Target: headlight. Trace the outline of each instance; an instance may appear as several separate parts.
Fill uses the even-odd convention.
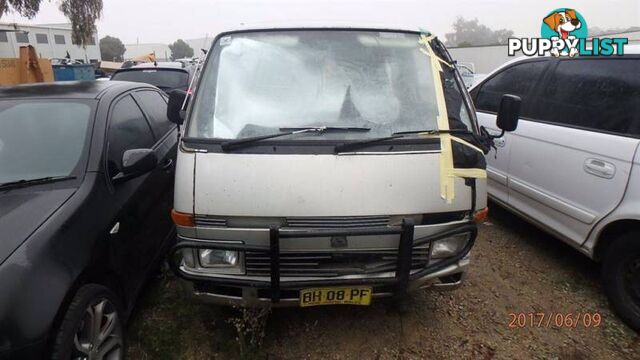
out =
[[[184,272],[193,272],[201,274],[230,274],[237,275],[245,273],[244,262],[244,251],[213,249],[205,249],[185,248],[176,252],[174,260]]]
[[[440,259],[449,257],[454,256],[460,253],[465,247],[470,240],[471,234],[469,233],[461,233],[445,238],[436,241],[432,243],[431,259]]]
[[[198,254],[199,260],[202,267],[233,267],[239,264],[239,255],[238,251],[225,250],[211,249],[199,249]]]

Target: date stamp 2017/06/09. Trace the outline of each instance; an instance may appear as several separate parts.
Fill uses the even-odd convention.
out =
[[[602,315],[596,312],[592,313],[587,312],[583,313],[579,312],[559,313],[548,313],[540,312],[536,313],[515,312],[509,314],[508,328],[512,329],[529,327],[532,328],[576,328],[580,327],[589,328],[596,328],[602,325]]]

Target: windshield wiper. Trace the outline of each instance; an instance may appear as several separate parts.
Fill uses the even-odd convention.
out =
[[[371,130],[370,128],[366,127],[329,127],[323,126],[325,127],[283,127],[278,129],[281,131],[297,131],[311,129],[320,129],[332,131],[358,132],[367,132]]]
[[[275,134],[251,137],[228,141],[221,144],[222,151],[227,151],[241,148],[253,145],[257,142],[268,139],[290,135],[311,132],[315,132],[319,133],[327,131],[369,131],[369,128],[351,127],[329,127],[324,126],[320,127],[311,127],[289,128],[279,128],[281,132]]]
[[[455,134],[474,134],[468,130],[464,129],[455,129],[443,130],[431,129],[427,129],[425,130],[416,130],[408,131],[396,132],[391,135],[402,135],[417,134],[421,133],[434,134],[448,133]]]
[[[346,143],[338,145],[334,147],[334,152],[337,153],[346,152],[355,150],[359,148],[366,147],[374,143],[383,142],[387,140],[390,140],[405,137],[401,134],[393,134],[392,136],[382,137],[353,142]]]
[[[333,149],[337,153],[351,151],[364,147],[366,147],[374,143],[382,142],[395,139],[401,138],[406,136],[406,135],[422,133],[433,134],[447,133],[472,134],[470,131],[463,129],[437,130],[433,129],[429,129],[425,130],[416,130],[410,131],[394,132],[391,136],[369,139],[355,142],[345,143],[337,146]]]
[[[8,182],[0,184],[0,190],[5,190],[9,189],[29,186],[34,185],[57,182],[67,180],[75,179],[75,176],[51,176],[47,177],[38,178],[30,179],[23,179],[15,181]]]

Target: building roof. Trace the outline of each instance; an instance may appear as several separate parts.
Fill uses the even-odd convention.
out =
[[[5,29],[20,30],[28,28],[56,29],[61,30],[66,30],[71,31],[72,27],[70,23],[45,24],[26,24],[10,23],[0,22],[0,28]]]

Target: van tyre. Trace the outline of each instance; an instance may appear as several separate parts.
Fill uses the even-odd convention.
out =
[[[621,236],[607,249],[604,259],[603,268],[603,286],[610,303],[620,318],[636,331],[640,331],[640,232],[634,231]]]
[[[51,358],[55,360],[82,359],[92,360],[97,359],[106,359],[113,360],[124,359],[125,354],[124,343],[124,338],[121,307],[117,298],[109,289],[100,285],[90,284],[84,286],[79,289],[68,307],[61,323],[55,334]]]

